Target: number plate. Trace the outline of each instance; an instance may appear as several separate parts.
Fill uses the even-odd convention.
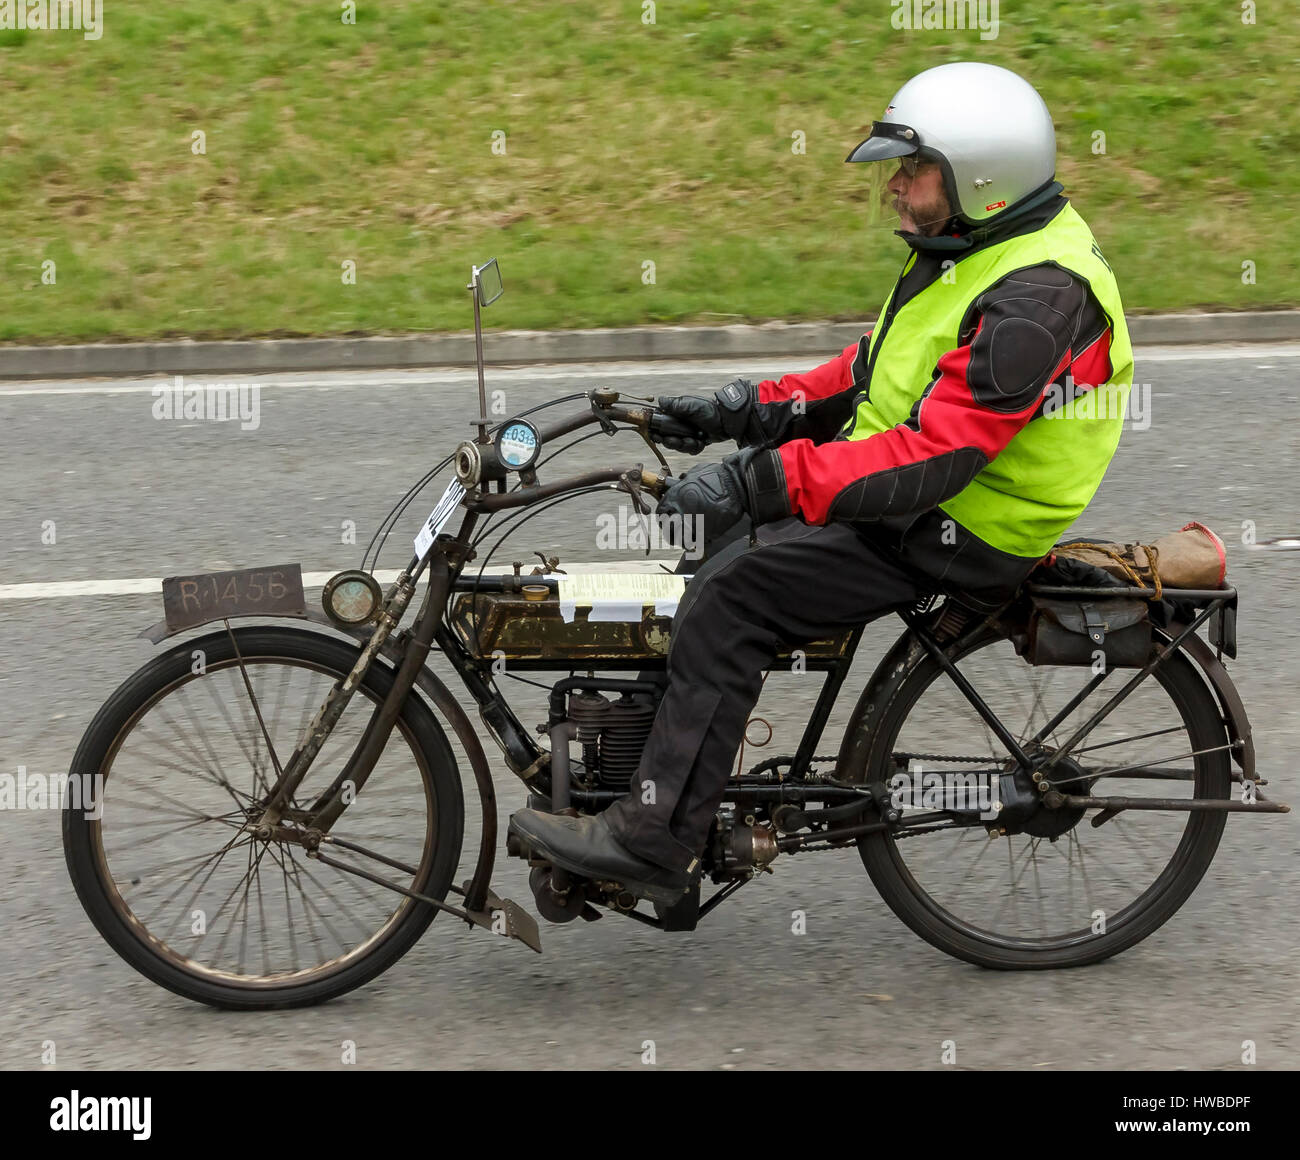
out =
[[[166,578],[162,582],[166,624],[172,630],[187,628],[225,617],[259,615],[304,615],[306,610],[300,565],[295,563],[270,567]]]
[[[427,554],[436,538],[466,493],[464,487],[454,479],[445,491],[413,542],[417,556],[422,559]]]

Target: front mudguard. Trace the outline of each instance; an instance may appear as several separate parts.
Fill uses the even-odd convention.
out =
[[[466,754],[473,772],[481,807],[481,840],[475,871],[466,892],[465,910],[479,913],[485,909],[495,857],[497,834],[497,812],[494,787],[485,751],[464,710],[437,676],[426,667],[417,674],[415,686],[452,727]],[[303,615],[258,619],[290,621],[298,624],[304,620],[344,634],[363,644],[370,638],[369,628],[348,628],[335,624],[321,612],[309,610]],[[137,634],[155,644],[181,633],[223,621],[223,617],[215,617],[207,621],[180,629],[170,629],[164,620]],[[395,666],[401,662],[401,652],[396,640],[390,637],[379,653]]]

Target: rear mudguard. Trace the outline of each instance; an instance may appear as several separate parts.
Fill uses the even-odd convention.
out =
[[[420,670],[415,685],[451,725],[465,752],[473,771],[481,807],[481,840],[475,871],[466,893],[465,910],[484,911],[494,864],[497,835],[497,813],[494,788],[486,755],[479,739],[463,709],[440,679],[426,667]],[[309,610],[302,616],[267,618],[300,624],[304,620],[347,635],[363,644],[369,637],[369,631],[337,625],[321,612]],[[156,644],[175,635],[205,626],[201,624],[175,630],[169,629],[164,620],[160,621],[138,635]],[[379,653],[396,666],[401,661],[401,653],[391,636]],[[215,617],[204,624],[219,623],[223,617]]]
[[[910,630],[903,633],[878,663],[854,707],[841,742],[836,763],[836,778],[851,783],[860,782],[859,771],[865,774],[869,748],[875,729],[885,707],[910,671],[927,654],[919,639]]]
[[[1255,780],[1257,775],[1252,730],[1242,701],[1224,666],[1207,643],[1194,633],[1182,646],[1183,650],[1199,667],[1213,690],[1222,710],[1223,720],[1233,744],[1232,751],[1233,759],[1241,769],[1243,780]],[[1181,631],[1185,626],[1177,623],[1170,626],[1173,633]]]
[[[876,667],[853,710],[842,740],[836,764],[838,778],[852,781],[851,771],[865,768],[866,748],[870,743],[875,724],[902,682],[918,662],[927,655],[922,643],[909,630],[900,636]],[[1244,705],[1225,668],[1205,641],[1193,634],[1180,647],[1201,671],[1222,709],[1222,719],[1232,743],[1231,752],[1244,780],[1256,780],[1255,753],[1251,728]],[[1167,641],[1182,630],[1183,625],[1173,624],[1168,631],[1155,630]]]

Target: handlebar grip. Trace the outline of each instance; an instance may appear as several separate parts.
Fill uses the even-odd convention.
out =
[[[707,442],[707,436],[695,427],[659,410],[651,416],[649,427],[650,438],[662,442],[666,437],[703,443]]]
[[[665,477],[643,469],[641,477],[641,486],[657,499],[661,499],[667,489],[669,480]]]

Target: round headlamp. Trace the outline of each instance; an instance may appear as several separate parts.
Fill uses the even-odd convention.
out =
[[[366,623],[376,618],[382,604],[382,593],[378,583],[371,574],[358,570],[346,570],[332,577],[323,588],[322,599],[324,610],[331,620],[343,626],[354,626]]]

